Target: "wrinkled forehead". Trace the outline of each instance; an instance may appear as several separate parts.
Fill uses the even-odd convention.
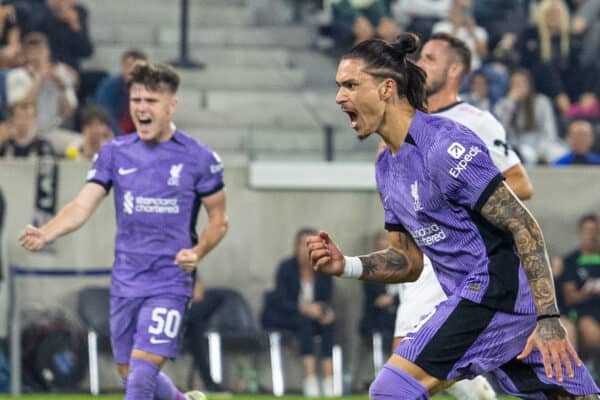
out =
[[[355,81],[359,81],[367,79],[372,78],[370,74],[366,71],[367,63],[362,59],[342,59],[339,64],[336,75],[336,82],[339,84],[352,80]]]
[[[165,97],[169,97],[174,95],[169,89],[168,85],[165,83],[160,83],[156,89],[152,89],[142,83],[132,83],[130,90],[130,97],[151,97],[156,98]]]
[[[450,49],[450,45],[446,41],[442,40],[432,39],[425,43],[420,52],[420,57],[426,57],[429,59],[435,60],[442,61],[446,62],[449,58],[451,54]]]

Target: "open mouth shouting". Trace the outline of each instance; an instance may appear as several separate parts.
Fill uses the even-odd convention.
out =
[[[358,114],[356,111],[348,109],[343,109],[343,113],[344,111],[348,116],[350,120],[350,125],[352,129],[357,129],[358,121]]]

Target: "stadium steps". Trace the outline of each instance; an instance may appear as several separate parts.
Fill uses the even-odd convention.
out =
[[[190,45],[219,45],[226,46],[285,47],[290,49],[297,48],[307,48],[313,43],[315,34],[310,28],[303,26],[273,26],[271,27],[231,27],[209,28],[192,28],[189,33],[189,39]],[[158,34],[158,43],[162,45],[169,45],[179,43],[179,29],[166,27],[160,27]]]
[[[106,7],[103,1],[87,3],[91,22],[109,21],[115,24],[145,24],[149,21],[160,21],[160,26],[178,29],[180,20],[180,12],[179,7],[167,7],[163,4],[144,1],[144,11],[140,12],[140,2],[134,3],[129,2],[121,3],[114,7]],[[190,2],[189,23],[191,27],[222,26],[248,26],[253,25],[255,20],[254,11],[247,7],[231,5],[207,5]]]
[[[271,91],[261,90],[248,91],[215,89],[211,90],[191,90],[184,88],[178,95],[180,99],[180,109],[184,109],[183,115],[192,116],[197,110],[215,113],[214,118],[221,119],[215,115],[231,115],[230,122],[240,126],[247,122],[251,126],[266,126],[270,123],[274,123],[277,127],[297,126],[306,118],[305,126],[310,127],[329,125],[334,127],[349,128],[348,118],[335,103],[334,92],[319,92],[304,90],[275,90]],[[206,121],[196,121],[204,126]]]
[[[288,50],[284,48],[263,48],[233,47],[225,48],[214,46],[194,46],[190,50],[190,59],[202,61],[212,66],[280,67],[285,68],[291,64],[291,60]],[[122,53],[125,49],[122,44],[101,44],[96,45],[94,55],[83,63],[84,68],[103,69],[107,70],[111,73],[119,73]],[[146,46],[137,47],[146,53],[150,59],[160,62],[168,62],[177,58],[179,51],[177,46]]]
[[[237,90],[258,89],[262,90],[277,89],[291,90],[301,88],[304,84],[304,71],[297,69],[288,69],[279,67],[241,66],[234,67],[214,66],[210,65],[202,70],[180,70],[182,88],[191,89],[208,89]]]

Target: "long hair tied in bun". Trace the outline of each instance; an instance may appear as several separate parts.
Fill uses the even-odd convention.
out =
[[[367,65],[365,71],[375,77],[383,79],[391,78],[395,80],[399,97],[405,97],[414,108],[427,112],[427,100],[425,86],[426,76],[425,72],[406,56],[418,50],[420,42],[419,38],[413,33],[404,33],[399,35],[396,42],[389,44],[379,39],[371,39],[355,45],[349,52],[342,56],[342,59],[363,59]]]

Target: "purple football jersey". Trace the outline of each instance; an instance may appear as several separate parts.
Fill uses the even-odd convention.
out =
[[[171,140],[157,144],[144,142],[137,134],[117,137],[103,147],[88,174],[87,180],[104,186],[108,192],[113,186],[117,225],[115,248],[115,260],[113,265],[111,295],[123,297],[145,297],[149,295],[168,294],[190,296],[192,292],[192,276],[179,268],[174,262],[177,251],[193,247],[197,241],[195,227],[202,197],[215,193],[223,188],[223,165],[217,154],[206,146],[177,130]]]
[[[458,292],[463,298],[508,312],[535,313],[535,308],[530,288],[514,246],[512,235],[499,230],[486,221],[479,212],[491,193],[503,180],[501,173],[493,163],[484,143],[469,129],[446,118],[427,114],[417,111],[409,128],[408,138],[395,156],[387,148],[378,158],[376,169],[376,181],[384,204],[386,229],[391,230],[405,230],[412,236],[419,247],[431,260],[440,284],[448,296]]]

